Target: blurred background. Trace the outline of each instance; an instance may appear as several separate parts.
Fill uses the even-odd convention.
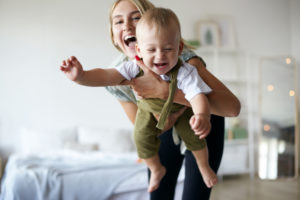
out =
[[[120,53],[114,48],[110,40],[108,14],[113,1],[107,0],[0,0],[0,154],[4,160],[18,148],[20,129],[25,128],[38,129],[74,127],[79,126],[124,129],[132,129],[132,125],[127,118],[117,100],[103,88],[91,88],[77,85],[66,78],[59,68],[62,60],[74,55],[80,60],[85,69],[108,66]],[[239,96],[243,105],[241,118],[226,120],[226,139],[232,139],[234,130],[230,127],[241,126],[239,132],[241,138],[249,138],[244,142],[249,147],[238,151],[245,151],[249,159],[246,172],[249,172],[249,162],[252,175],[257,169],[255,148],[258,144],[259,126],[259,83],[261,59],[265,57],[292,57],[293,64],[299,68],[300,62],[300,0],[294,0],[195,0],[151,0],[155,5],[170,8],[178,15],[181,23],[183,37],[196,47],[196,52],[206,60],[209,69]],[[207,35],[203,35],[202,28],[212,31]],[[240,84],[248,84],[244,89],[238,88]],[[238,168],[233,173],[246,170]],[[300,75],[298,70],[295,74]]]

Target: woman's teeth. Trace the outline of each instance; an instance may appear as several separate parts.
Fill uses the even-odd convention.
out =
[[[130,46],[128,45],[132,42],[136,42],[136,37],[134,36],[129,36],[125,37],[124,41],[127,46]]]

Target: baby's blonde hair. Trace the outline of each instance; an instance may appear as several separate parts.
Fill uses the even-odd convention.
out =
[[[159,31],[161,29],[168,29],[172,23],[173,24],[175,25],[178,32],[179,39],[181,39],[181,32],[180,23],[178,18],[175,13],[171,10],[166,8],[153,8],[148,10],[147,10],[139,21],[137,26],[136,28],[137,30],[135,31],[143,31],[143,25],[146,25],[151,27],[155,26],[158,30]]]
[[[149,1],[147,0],[127,0],[129,1],[135,5],[141,14],[142,15],[148,10],[156,7]],[[110,27],[110,36],[113,44],[118,50],[122,52],[122,50],[116,45],[115,45],[113,37],[112,24],[113,26],[112,19],[112,15],[117,5],[122,1],[125,1],[123,0],[116,0],[113,4],[110,11],[109,15]]]

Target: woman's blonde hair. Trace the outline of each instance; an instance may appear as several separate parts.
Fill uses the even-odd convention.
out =
[[[150,1],[146,0],[127,0],[129,1],[135,5],[141,14],[142,15],[148,10],[155,7]],[[125,1],[123,0],[116,0],[112,6],[109,14],[110,28],[110,36],[113,44],[118,50],[122,52],[122,50],[116,45],[115,45],[113,37],[112,25],[112,16],[113,12],[118,4],[122,1]]]

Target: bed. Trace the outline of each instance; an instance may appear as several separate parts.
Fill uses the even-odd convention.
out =
[[[149,199],[147,191],[147,169],[145,164],[138,159],[134,147],[132,140],[132,135],[130,130],[119,130],[96,128],[84,128],[80,127],[61,131],[29,130],[27,129],[20,131],[20,149],[14,154],[9,157],[1,183],[1,187],[0,200],[57,200],[61,199],[72,200],[107,200],[138,200]],[[181,199],[181,194],[183,185],[184,173],[182,170],[179,177],[176,192],[176,199]]]

